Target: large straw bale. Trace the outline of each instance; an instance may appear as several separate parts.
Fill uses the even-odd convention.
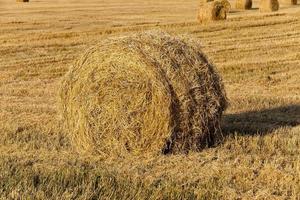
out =
[[[191,150],[200,150],[209,145],[213,144],[221,138],[220,122],[222,113],[226,107],[226,98],[222,82],[214,67],[207,59],[197,43],[193,42],[193,44],[159,31],[152,31],[118,38],[106,39],[87,51],[69,71],[64,78],[61,90],[62,112],[69,135],[75,147],[81,152],[89,152],[106,155],[151,154],[187,152]]]

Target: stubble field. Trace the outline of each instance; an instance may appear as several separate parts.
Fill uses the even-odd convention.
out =
[[[144,0],[127,0],[47,1],[41,0],[28,3],[15,3],[14,1],[0,0],[0,199],[242,199],[300,199],[300,5],[293,6],[283,5],[278,13],[260,13],[257,9],[258,2],[254,2],[254,9],[247,11],[232,10],[227,21],[199,25],[196,20],[198,1]],[[198,39],[201,43],[204,51],[216,66],[224,81],[230,105],[225,114],[222,127],[226,137],[221,144],[198,153],[140,158],[133,157],[105,160],[100,157],[79,155],[73,151],[69,141],[61,127],[58,106],[58,93],[61,78],[78,57],[90,46],[108,37],[150,29],[161,29],[173,34],[183,34]]]

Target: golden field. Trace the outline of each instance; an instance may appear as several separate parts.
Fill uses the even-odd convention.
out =
[[[293,6],[282,4],[278,12],[260,13],[257,7],[260,3],[254,0],[254,9],[246,11],[232,9],[227,20],[200,25],[196,20],[199,1],[143,0],[64,0],[48,1],[42,0],[23,3],[6,0],[0,0],[0,173],[0,199],[296,199],[300,199],[300,4]],[[121,159],[113,158],[109,160],[94,156],[79,156],[72,148],[61,127],[58,106],[58,91],[62,77],[78,57],[90,46],[108,37],[126,34],[149,29],[161,29],[173,34],[185,35],[198,39],[203,46],[203,50],[214,63],[223,79],[230,104],[223,118],[222,128],[226,137],[220,145],[187,155],[173,155],[141,158],[131,157]]]

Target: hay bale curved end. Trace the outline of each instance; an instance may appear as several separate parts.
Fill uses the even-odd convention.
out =
[[[29,0],[16,0],[16,2],[29,2]]]
[[[236,8],[238,9],[242,9],[247,10],[252,8],[252,0],[236,0]]]
[[[229,2],[226,0],[223,0],[219,1],[215,1],[207,2],[203,4],[201,4],[198,13],[198,20],[200,23],[212,21],[221,20],[225,20],[227,17],[227,13],[229,12],[230,8],[231,7]]]
[[[221,116],[227,104],[225,93],[222,82],[214,67],[207,59],[197,43],[192,44],[181,39],[159,31],[151,31],[124,37],[107,39],[87,51],[69,71],[63,79],[60,96],[62,113],[66,127],[72,142],[79,152],[97,153],[103,155],[128,155],[128,153],[139,155],[143,154],[178,153],[194,150],[200,150],[209,145],[213,144],[221,138],[220,122]]]
[[[261,12],[271,12],[278,11],[279,9],[279,1],[277,0],[260,0],[260,4],[259,9]]]

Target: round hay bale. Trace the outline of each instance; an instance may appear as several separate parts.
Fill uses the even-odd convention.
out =
[[[229,11],[230,7],[230,3],[226,0],[221,0],[223,1],[217,1],[207,2],[201,5],[199,9],[198,16],[198,20],[200,23],[218,20],[224,20],[227,18],[227,14]]]
[[[231,7],[231,5],[229,1],[227,0],[215,0],[221,2],[226,9],[227,13],[230,11]]]
[[[29,0],[16,0],[16,2],[29,2]]]
[[[209,145],[213,144],[222,137],[220,126],[221,115],[227,105],[225,93],[222,82],[214,67],[207,59],[197,43],[190,43],[162,32],[152,31],[124,37],[107,39],[87,51],[68,72],[63,80],[61,90],[62,116],[72,142],[79,152],[89,152],[104,155],[126,155],[130,153],[136,155],[146,154],[177,153],[200,150]]]
[[[278,0],[260,0],[260,4],[259,9],[261,12],[269,12],[278,11],[279,9],[279,4]]]
[[[288,5],[297,5],[297,0],[284,0],[280,1],[280,3]]]
[[[252,8],[252,0],[236,0],[236,8],[238,9],[242,9],[247,10]]]

